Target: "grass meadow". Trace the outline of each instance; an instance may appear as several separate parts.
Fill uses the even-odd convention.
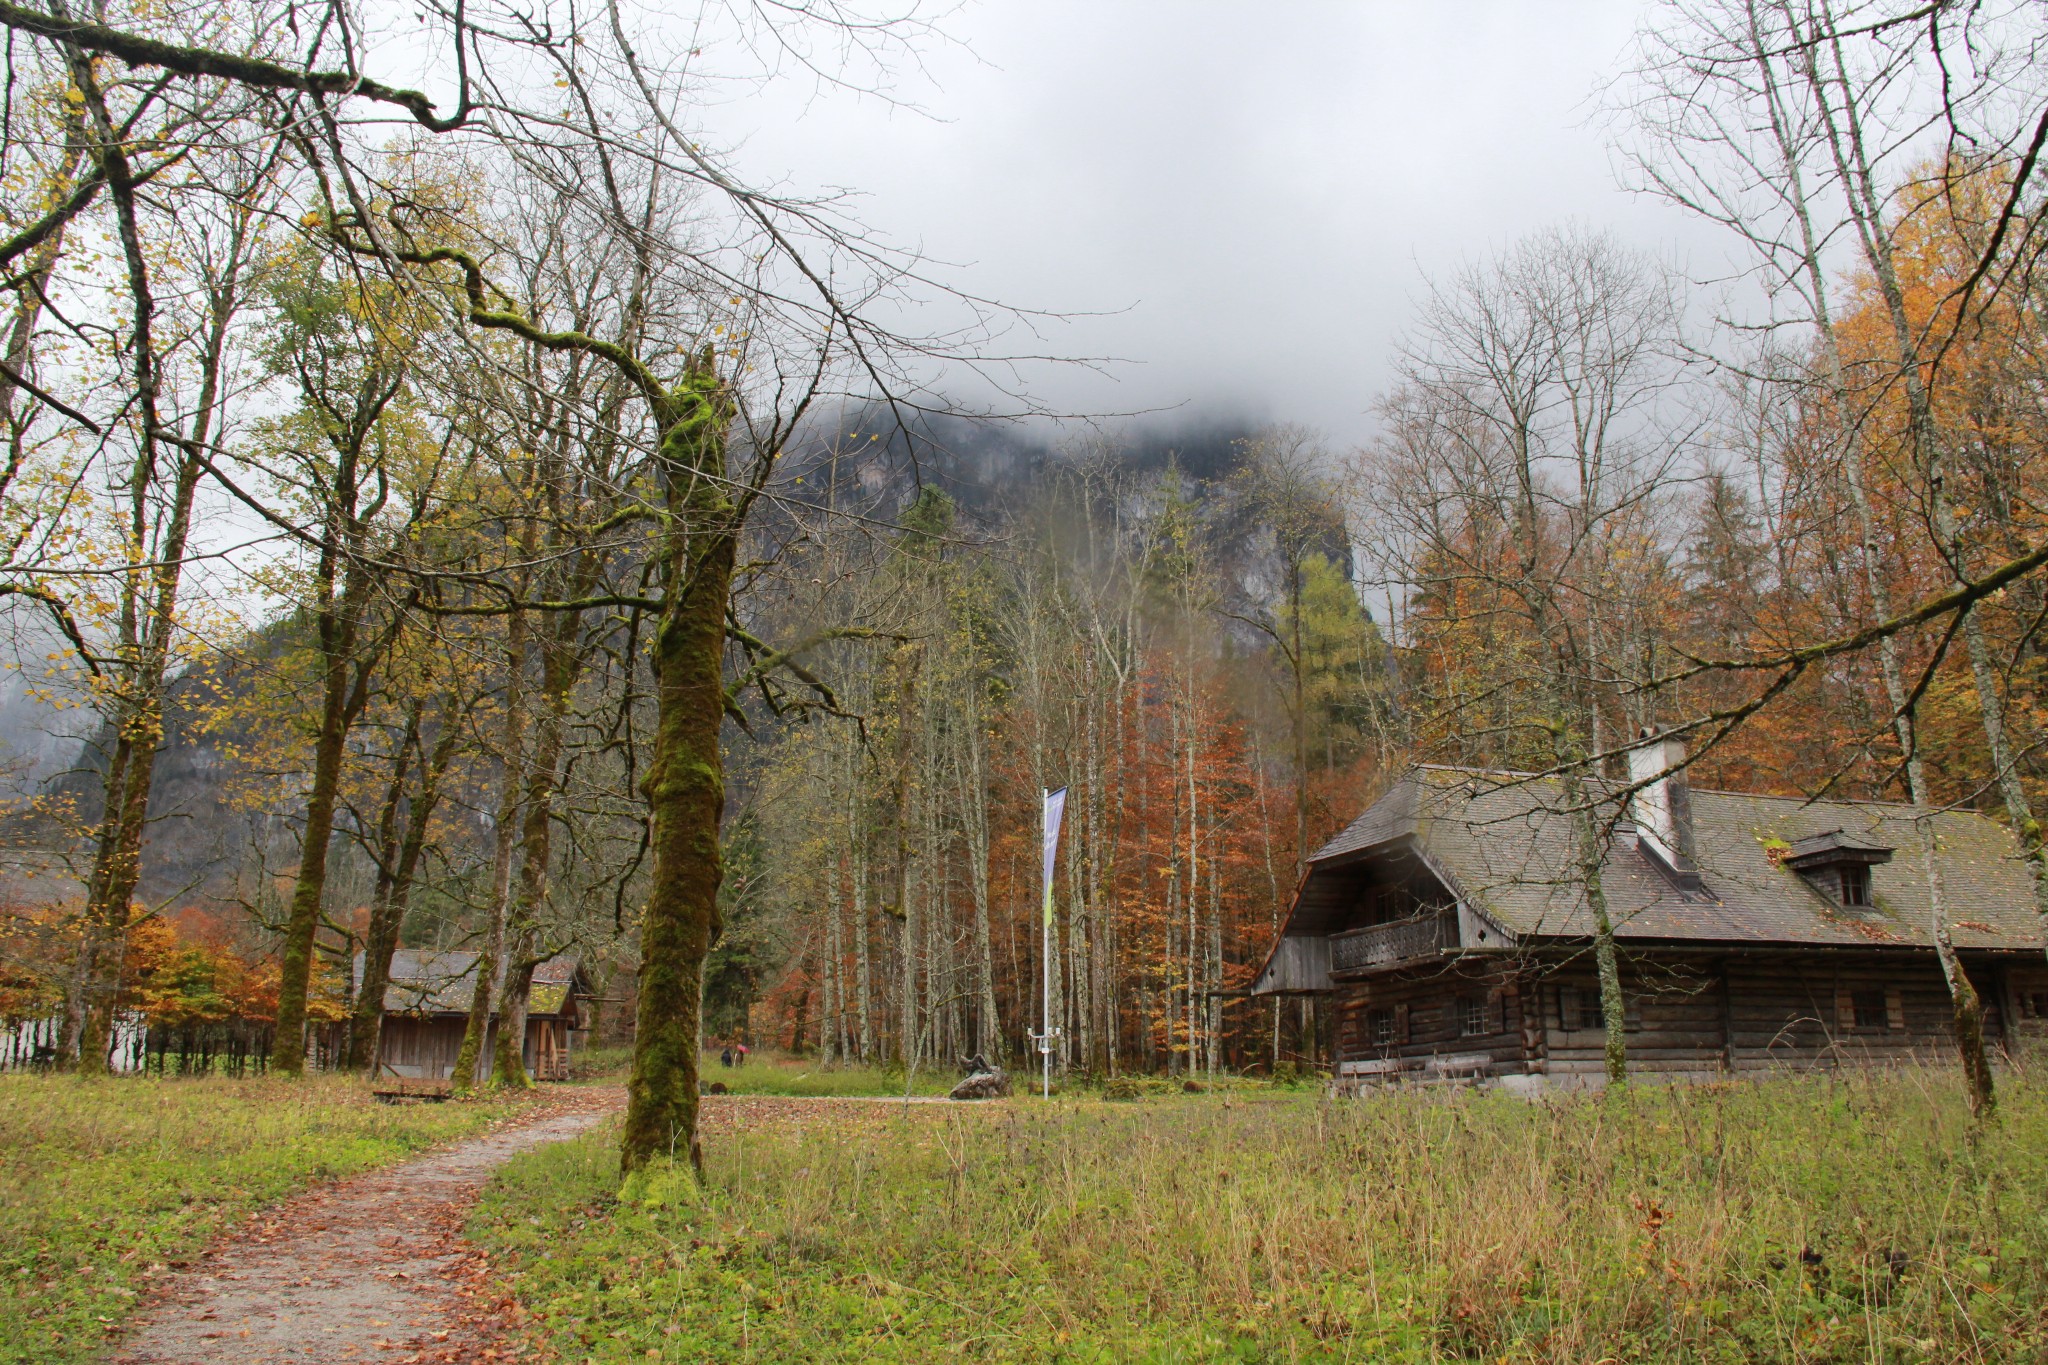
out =
[[[568,1361],[900,1362],[933,1361],[2038,1362],[2048,1354],[2048,1091],[2032,1078],[2008,1079],[2000,1122],[1973,1137],[1954,1077],[1937,1070],[1525,1100],[1485,1093],[1399,1093],[1355,1102],[1246,1087],[1214,1093],[1014,1100],[977,1106],[816,1105],[814,1119],[749,1120],[746,1101],[707,1140],[707,1187],[666,1171],[619,1189],[610,1130],[520,1157],[485,1194],[471,1232],[493,1247],[546,1346]]]
[[[159,1079],[0,1075],[0,1361],[39,1365],[95,1359],[153,1277],[176,1265],[237,1219],[314,1182],[347,1176],[479,1130],[511,1109],[506,1102],[389,1106],[374,1102],[360,1078],[310,1077],[297,1082],[226,1078]]]
[[[700,1080],[703,1085],[723,1084],[729,1094],[814,1097],[899,1096],[906,1094],[906,1074],[900,1066],[821,1065],[816,1058],[764,1050],[755,1050],[743,1066],[723,1067],[718,1049],[706,1049],[699,1057]],[[576,1081],[623,1085],[631,1070],[631,1047],[590,1048],[578,1057],[573,1068]],[[943,1095],[961,1078],[958,1068],[921,1067],[909,1080],[908,1093],[915,1095]]]

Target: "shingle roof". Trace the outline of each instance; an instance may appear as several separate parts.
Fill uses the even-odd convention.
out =
[[[1694,789],[1690,796],[1701,890],[1682,892],[1625,834],[1615,837],[1604,855],[1602,884],[1619,937],[1828,946],[1930,946],[1930,905],[1918,818],[1931,820],[1953,937],[1959,948],[2039,949],[2043,942],[2027,870],[2011,833],[1986,816],[1966,811],[1927,812],[1905,805],[1848,801],[1814,801]],[[1389,845],[1412,843],[1471,906],[1517,937],[1589,936],[1593,923],[1572,866],[1574,842],[1565,786],[1559,779],[1446,768],[1418,768],[1313,856],[1310,879]],[[1892,859],[1870,869],[1874,907],[1857,911],[1838,906],[1779,860],[1788,844],[1836,829],[1847,844],[1897,849]]]
[[[384,1002],[386,1012],[414,1014],[467,1014],[474,989],[476,952],[401,949],[394,952]],[[532,1015],[551,1015],[561,1012],[575,979],[579,965],[576,958],[564,955],[545,960],[535,968],[528,1009]],[[363,954],[356,954],[355,979],[360,986],[363,969]]]

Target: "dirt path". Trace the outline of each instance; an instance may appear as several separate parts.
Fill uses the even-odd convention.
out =
[[[254,1217],[170,1284],[163,1298],[142,1312],[110,1359],[118,1365],[256,1365],[260,1362],[388,1362],[399,1365],[503,1359],[487,1314],[468,1307],[464,1272],[479,1262],[460,1234],[464,1217],[490,1172],[519,1152],[574,1136],[623,1105],[623,1091],[594,1090],[558,1091],[533,1119],[432,1155],[301,1195]]]

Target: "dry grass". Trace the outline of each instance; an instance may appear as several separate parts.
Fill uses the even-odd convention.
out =
[[[976,1109],[885,1107],[871,1120],[746,1131],[710,1144],[711,1188],[699,1197],[680,1178],[655,1178],[616,1201],[606,1135],[522,1159],[489,1196],[476,1224],[522,1274],[521,1294],[568,1358],[742,1361],[991,1360],[2038,1361],[2048,1350],[2048,1097],[2028,1081],[2008,1085],[2003,1122],[1973,1142],[1957,1086],[1942,1072],[1835,1080],[1793,1080],[1534,1103],[1488,1094],[1413,1094],[1342,1103],[1241,1092],[1126,1103],[1022,1101]]]

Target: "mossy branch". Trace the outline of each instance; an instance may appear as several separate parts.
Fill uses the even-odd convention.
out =
[[[255,88],[344,97],[358,97],[404,109],[422,126],[439,133],[463,127],[473,107],[465,94],[452,116],[436,116],[434,102],[421,92],[387,85],[359,73],[344,71],[309,71],[246,55],[165,42],[101,24],[67,18],[0,0],[0,25],[117,58],[132,66],[151,66],[185,76],[226,80]]]
[[[727,706],[734,707],[746,689],[778,670],[788,671],[819,695],[830,708],[837,709],[837,698],[830,686],[799,663],[800,657],[823,644],[836,640],[859,639],[886,639],[900,642],[907,637],[865,627],[842,627],[817,632],[784,649],[774,649],[736,624],[729,624],[728,635],[746,648],[754,661],[727,689]]]
[[[469,321],[476,326],[508,331],[544,349],[566,352],[581,352],[598,356],[615,366],[664,416],[671,397],[655,374],[626,347],[575,329],[552,330],[541,327],[520,313],[490,307],[486,292],[488,283],[481,264],[473,255],[459,248],[444,246],[425,250],[393,249],[387,253],[351,240],[343,233],[338,236],[351,251],[368,256],[384,256],[413,265],[454,264],[462,273]],[[504,292],[489,285],[489,292],[509,301]]]

